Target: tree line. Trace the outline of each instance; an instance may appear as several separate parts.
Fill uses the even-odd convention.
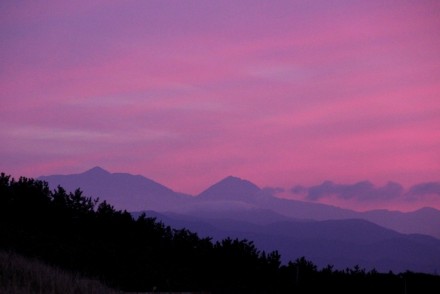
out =
[[[286,264],[281,264],[281,256],[277,251],[267,252],[258,250],[252,241],[227,238],[223,240],[214,242],[211,238],[202,238],[187,229],[176,230],[144,214],[134,219],[129,212],[117,210],[109,203],[88,197],[79,189],[70,193],[59,186],[52,191],[46,182],[23,177],[17,180],[4,173],[0,173],[0,248],[43,260],[48,263],[98,279],[115,289],[126,291],[186,291],[216,293],[310,293],[328,291],[335,293],[369,293],[379,291],[389,293],[440,293],[440,276],[409,272],[396,274],[367,271],[357,266],[338,271],[330,265],[321,269],[302,256]]]

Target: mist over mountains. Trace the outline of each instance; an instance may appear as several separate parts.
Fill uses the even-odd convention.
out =
[[[359,210],[365,211],[380,208],[396,209],[398,207],[406,211],[415,209],[411,207],[434,207],[439,209],[438,202],[440,194],[440,182],[423,182],[412,185],[406,189],[399,183],[390,181],[381,186],[375,185],[369,181],[361,181],[351,184],[340,184],[329,181],[325,181],[319,185],[307,186],[296,185],[288,191],[294,198],[298,198],[313,202],[336,203],[340,205],[355,207]]]
[[[265,211],[265,215],[271,214],[273,218],[286,218],[317,220],[357,218],[365,219],[402,233],[414,233],[427,234],[440,238],[440,210],[428,207],[409,212],[382,210],[375,210],[360,212],[319,203],[280,198],[276,197],[270,189],[262,189],[249,181],[235,177],[229,176],[209,187],[198,195],[193,196],[176,192],[161,184],[140,175],[133,175],[126,173],[111,173],[99,167],[95,167],[80,174],[42,176],[38,178],[48,182],[51,188],[55,188],[60,185],[69,191],[79,188],[92,197],[98,197],[102,200],[106,200],[119,209],[130,211],[150,210],[160,212],[174,212],[195,215],[204,214],[234,217],[240,218],[254,211]]]
[[[306,256],[320,266],[332,264],[340,268],[358,265],[383,271],[403,271],[408,270],[432,273],[440,268],[440,211],[432,208],[425,208],[410,212],[379,210],[360,212],[318,203],[278,198],[274,196],[270,189],[262,189],[249,181],[230,176],[209,187],[198,195],[192,196],[176,192],[156,182],[142,176],[123,173],[110,173],[98,167],[79,174],[43,176],[38,179],[48,182],[52,189],[59,185],[70,191],[80,188],[85,194],[108,201],[118,209],[124,209],[136,215],[143,211],[174,227],[185,227],[202,235],[219,239],[230,236],[252,240],[264,250],[279,250],[284,260],[291,260],[300,256]]]

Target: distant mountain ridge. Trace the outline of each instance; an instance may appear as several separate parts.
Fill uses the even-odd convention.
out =
[[[171,209],[182,204],[187,200],[192,200],[189,196],[184,194],[175,192],[167,187],[143,176],[124,173],[111,173],[99,167],[95,167],[80,174],[43,176],[38,179],[48,182],[51,188],[55,188],[59,185],[70,191],[80,188],[86,194],[94,198],[98,197],[102,200],[106,200],[118,209],[132,211],[146,208],[161,211],[173,210]]]
[[[228,237],[253,240],[258,248],[267,251],[279,250],[284,263],[302,256],[311,260],[320,267],[324,267],[330,264],[339,269],[349,268],[357,265],[368,270],[375,269],[382,272],[403,272],[407,270],[430,273],[436,272],[440,267],[440,239],[423,235],[411,235],[403,234],[382,227],[365,220],[353,219],[317,221],[293,220],[284,220],[261,224],[250,223],[242,220],[237,220],[181,215],[173,213],[159,213],[147,210],[146,215],[156,218],[175,228],[186,228],[196,232],[203,237],[208,236],[218,240]],[[133,215],[138,216],[139,212]]]
[[[440,238],[440,211],[432,208],[426,208],[411,212],[402,212],[383,210],[375,210],[364,212],[359,212],[323,204],[277,198],[265,190],[246,180],[231,176],[227,177],[208,188],[197,196],[192,196],[176,192],[154,181],[142,176],[125,173],[111,173],[99,167],[95,167],[81,174],[44,176],[38,178],[48,182],[51,188],[61,185],[66,189],[72,191],[80,187],[87,195],[109,201],[118,209],[124,209],[130,211],[152,210],[160,212],[169,212],[214,218],[223,218],[227,215],[229,219],[244,220],[251,223],[260,224],[270,220],[277,221],[283,218],[294,219],[322,220],[353,219],[364,219],[393,230],[403,233],[413,233],[426,234]],[[258,214],[266,216],[258,219]]]
[[[176,228],[187,228],[203,236],[209,236],[219,240],[226,237],[243,238],[254,241],[257,246],[265,251],[279,250],[284,260],[292,260],[300,256],[305,256],[320,266],[332,264],[339,268],[351,267],[357,264],[363,267],[386,271],[402,271],[409,270],[432,273],[440,269],[440,240],[433,237],[440,238],[440,210],[427,208],[407,213],[382,210],[358,212],[329,205],[277,198],[267,191],[246,180],[229,176],[209,187],[197,196],[191,196],[179,193],[143,176],[120,173],[110,173],[99,166],[80,174],[47,176],[38,178],[48,182],[52,189],[59,185],[70,191],[81,188],[87,196],[98,197],[102,200],[106,200],[117,208],[131,211],[133,215],[138,215],[143,211]],[[430,234],[432,237],[420,234]]]
[[[213,185],[198,195],[199,199],[203,199],[217,201],[242,201],[250,203],[254,202],[256,194],[260,193],[261,189],[257,186],[249,181],[238,178],[239,177],[228,176],[228,177]]]

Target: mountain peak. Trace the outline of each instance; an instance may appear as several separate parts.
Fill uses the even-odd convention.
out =
[[[213,200],[254,202],[254,196],[262,190],[259,187],[249,181],[236,177],[232,176],[228,176],[222,180],[207,189],[197,196],[206,199]]]
[[[242,179],[241,178],[230,175],[230,176],[225,177],[225,178],[218,182],[218,183],[227,182],[237,182],[235,183],[243,182],[247,182],[252,184],[252,183],[246,180]]]
[[[96,166],[84,172],[84,174],[89,174],[98,175],[109,174],[109,172],[98,166]]]
[[[257,192],[261,189],[256,185],[249,181],[238,177],[232,176],[228,176],[222,180],[212,186],[220,186],[230,188],[246,188],[250,190],[253,190],[253,192]]]

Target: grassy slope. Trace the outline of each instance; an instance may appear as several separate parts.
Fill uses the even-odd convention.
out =
[[[72,293],[119,293],[102,284],[98,281],[89,279],[73,273],[45,264],[39,260],[27,258],[21,255],[10,252],[0,251],[0,293],[28,294],[33,293],[63,293],[67,294]]]

